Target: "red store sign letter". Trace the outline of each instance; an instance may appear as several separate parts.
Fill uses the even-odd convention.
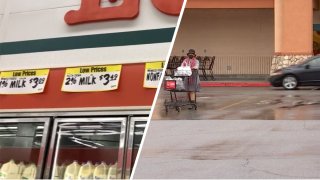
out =
[[[123,3],[119,6],[111,7],[107,7],[103,8],[100,6],[101,0],[82,0],[81,5],[79,10],[72,10],[66,13],[65,18],[65,22],[70,25],[84,23],[88,22],[103,21],[115,20],[126,19],[133,19],[138,16],[139,10],[140,0],[123,0]],[[153,5],[160,11],[164,13],[169,15],[178,16],[182,7],[184,0],[152,0]],[[115,2],[118,0],[108,0],[111,2]]]

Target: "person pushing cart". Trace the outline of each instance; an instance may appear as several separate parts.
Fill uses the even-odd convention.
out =
[[[165,105],[166,111],[167,113],[170,106],[174,108],[178,111],[180,111],[182,106],[192,106],[196,111],[197,107],[196,96],[196,92],[199,92],[200,88],[200,80],[198,72],[199,66],[199,62],[196,58],[196,54],[194,49],[190,49],[187,54],[187,56],[182,62],[181,66],[176,69],[173,76],[165,80],[165,90],[170,91],[170,93],[171,101],[169,102],[165,101]],[[176,92],[187,92],[188,101],[181,101],[177,99]]]

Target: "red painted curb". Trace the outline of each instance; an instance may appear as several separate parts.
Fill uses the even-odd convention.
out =
[[[271,85],[270,83],[266,82],[200,82],[201,87],[270,87]]]

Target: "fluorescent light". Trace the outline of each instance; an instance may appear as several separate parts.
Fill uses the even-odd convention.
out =
[[[97,149],[97,147],[95,146],[90,145],[85,143],[83,143],[77,140],[71,140],[74,142],[91,148]]]

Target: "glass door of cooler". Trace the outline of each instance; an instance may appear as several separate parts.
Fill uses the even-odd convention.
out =
[[[136,160],[136,159],[141,143],[145,130],[148,118],[149,117],[132,117],[130,120],[130,127],[129,132],[128,147],[126,157],[126,170],[125,175],[126,179],[129,179],[134,165]]]
[[[0,179],[38,179],[42,177],[42,175],[44,164],[44,156],[46,152],[46,148],[47,140],[48,130],[50,119],[34,118],[32,119],[0,119]]]
[[[66,179],[70,180],[77,179],[118,179],[122,178],[122,170],[124,155],[125,132],[127,118],[90,118],[86,119],[58,119],[56,123],[56,133],[57,137],[56,142],[53,168],[51,174],[51,179]]]

